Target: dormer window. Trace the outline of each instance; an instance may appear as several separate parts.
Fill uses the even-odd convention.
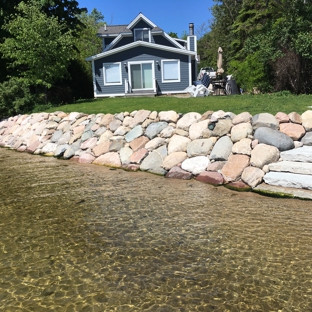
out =
[[[151,38],[150,29],[148,28],[136,28],[138,29],[134,29],[134,41],[140,41],[151,42]]]

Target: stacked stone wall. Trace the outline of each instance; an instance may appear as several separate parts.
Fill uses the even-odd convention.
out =
[[[41,113],[14,116],[0,122],[0,146],[10,148],[18,151],[76,160],[80,163],[90,163],[135,171],[139,170],[161,175],[171,178],[186,179],[194,178],[199,181],[216,185],[226,184],[236,188],[251,189],[263,182],[263,178],[269,170],[269,165],[279,161],[281,152],[312,144],[312,111],[308,110],[301,115],[294,112],[287,114],[281,112],[275,115],[264,113],[253,116],[247,112],[236,115],[230,112],[218,111],[208,111],[203,114],[192,112],[183,115],[173,111],[160,112],[144,110],[140,110],[129,113],[88,115],[76,112],[68,114],[63,112]]]

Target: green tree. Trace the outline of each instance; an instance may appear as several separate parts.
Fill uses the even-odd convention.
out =
[[[50,88],[56,80],[65,76],[67,72],[67,66],[73,56],[73,37],[71,31],[64,31],[65,25],[59,23],[57,17],[49,17],[44,13],[40,11],[40,6],[37,1],[33,0],[29,3],[21,2],[17,7],[17,13],[13,16],[4,24],[3,29],[9,33],[10,37],[6,38],[0,47],[3,56],[10,60],[10,66],[17,70],[19,78],[25,81],[28,85],[41,86],[46,88]]]

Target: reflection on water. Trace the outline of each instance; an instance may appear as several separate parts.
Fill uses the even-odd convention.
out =
[[[192,181],[171,180],[144,173],[131,173],[92,165],[84,166],[75,163],[0,149],[0,236],[0,311],[199,311],[312,311],[312,274],[311,267],[312,249],[311,202],[291,199],[275,199],[248,193],[238,193]]]

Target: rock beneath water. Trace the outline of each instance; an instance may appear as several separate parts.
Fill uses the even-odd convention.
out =
[[[121,163],[119,155],[117,152],[110,152],[100,156],[93,161],[93,164],[102,165],[106,166],[119,168],[121,167]]]
[[[244,182],[253,188],[255,187],[262,182],[264,174],[265,174],[264,171],[256,167],[248,167],[244,169],[244,170],[241,177],[243,182]]]
[[[78,162],[81,163],[87,163],[89,164],[93,162],[95,158],[94,156],[86,152],[81,155],[80,156]]]
[[[283,161],[287,161],[306,162],[312,162],[312,147],[310,146],[304,146],[299,148],[288,151],[282,152],[280,155],[280,156]]]
[[[200,156],[204,156],[208,155],[211,151],[216,141],[216,138],[211,138],[207,139],[197,139],[190,142],[187,146],[187,151],[188,157]]]
[[[312,190],[312,181],[311,176],[304,175],[300,174],[296,174],[281,172],[270,172],[266,174],[265,173],[264,180],[266,184],[284,187],[307,189]]]
[[[169,141],[168,148],[168,152],[169,154],[177,152],[184,152],[187,150],[187,146],[191,141],[189,138],[174,134]]]
[[[280,155],[279,151],[276,147],[264,144],[261,143],[256,146],[255,147],[252,151],[251,154],[250,162],[251,166],[253,166],[257,167],[261,169],[266,165],[270,163],[276,162],[279,159]]]
[[[178,129],[182,129],[188,131],[189,127],[193,124],[197,122],[201,119],[201,114],[195,112],[191,112],[186,114],[182,117],[182,118],[178,120],[177,124],[176,124]]]
[[[304,145],[311,146],[312,146],[312,132],[307,132],[301,140],[301,141]]]
[[[183,170],[191,172],[193,175],[197,175],[206,170],[207,167],[209,163],[210,162],[208,158],[204,156],[199,156],[195,157],[189,158],[183,161],[181,167]]]
[[[217,141],[212,150],[209,159],[212,160],[218,161],[216,160],[222,161],[227,160],[232,151],[233,143],[229,137],[227,136],[223,136]]]
[[[249,156],[245,155],[235,154],[231,154],[228,159],[228,160],[221,170],[221,174],[223,175],[224,179],[226,182],[230,182],[237,181],[240,177],[243,171],[249,164]]]
[[[274,146],[279,149],[277,150],[284,151],[289,150],[294,148],[294,143],[292,139],[287,135],[279,131],[266,127],[261,127],[257,128],[254,134],[254,139],[257,139],[259,143],[262,143],[268,145]]]
[[[176,166],[172,168],[171,169],[166,175],[167,178],[171,178],[178,179],[188,180],[192,178],[193,177],[192,173],[184,170],[177,166]]]
[[[272,115],[268,113],[261,113],[252,117],[252,125],[254,130],[259,128],[262,127],[267,127],[276,130],[279,128],[279,123],[276,118]]]
[[[309,110],[305,112],[301,115],[302,120],[302,124],[306,131],[311,131],[312,129],[312,110]]]
[[[272,163],[268,165],[270,171],[285,172],[287,172],[299,174],[312,175],[312,168],[312,163],[299,162],[289,161],[280,161],[282,162]],[[311,180],[312,178],[312,176],[311,175]]]
[[[240,123],[240,124],[233,126],[231,130],[231,139],[234,143],[239,141],[247,137],[252,134],[253,130],[251,124],[249,123]]]
[[[164,129],[168,126],[168,123],[166,122],[152,122],[146,129],[145,134],[149,139],[153,139],[154,138]]]
[[[235,181],[231,182],[227,184],[225,184],[225,188],[226,187],[232,190],[239,191],[250,191],[251,187],[247,184],[242,181]]]
[[[173,152],[166,157],[163,162],[163,167],[165,170],[169,170],[173,167],[181,163],[187,158],[187,154],[184,152]]]
[[[289,136],[292,140],[297,141],[301,139],[304,135],[306,133],[305,129],[302,125],[293,123],[284,123],[280,125],[280,130],[283,134],[284,133]]]
[[[196,180],[201,182],[210,184],[215,185],[222,185],[224,182],[222,174],[221,174],[217,172],[210,172],[204,171],[206,172],[203,172],[196,177]]]

